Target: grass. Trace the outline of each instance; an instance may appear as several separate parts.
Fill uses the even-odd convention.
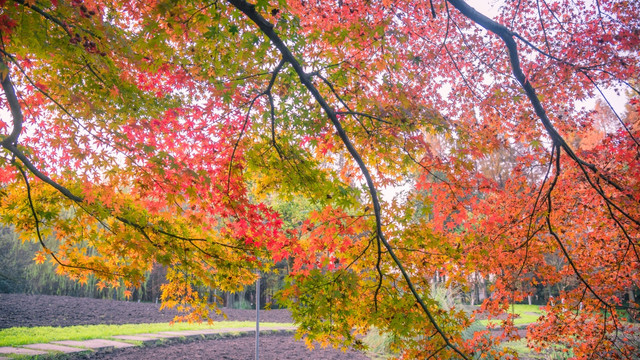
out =
[[[370,359],[375,360],[384,360],[398,355],[391,352],[390,345],[392,340],[389,334],[382,333],[376,328],[372,328],[367,334],[364,338],[363,341],[368,347],[367,355]]]
[[[153,333],[165,331],[216,329],[247,327],[255,327],[255,322],[251,321],[220,321],[211,325],[203,324],[176,323],[172,325],[168,323],[136,324],[116,325],[87,325],[63,327],[17,327],[0,330],[0,346],[12,346],[39,343],[45,343],[62,340],[81,340],[101,338],[107,338],[117,335],[132,335],[144,333]],[[288,323],[260,323],[260,329],[267,329],[279,326],[293,325]]]
[[[514,304],[510,306],[508,313],[513,313],[518,315],[518,317],[514,319],[514,326],[522,325],[526,325],[534,322],[542,315],[542,311],[540,310],[540,306],[536,305]],[[484,326],[488,326],[489,324],[500,325],[501,320],[482,320],[478,321]]]
[[[567,352],[563,352],[563,347],[559,345],[554,346],[539,353],[528,347],[525,339],[521,339],[516,341],[503,342],[498,346],[508,348],[518,353],[519,356],[529,359],[536,360],[563,360],[573,356],[571,351]],[[367,354],[372,360],[384,360],[397,355],[390,352],[389,347],[390,339],[388,334],[381,333],[373,328],[362,341],[370,348]],[[539,305],[512,304],[509,309],[509,313],[513,313],[519,316],[513,320],[515,325],[525,325],[535,322],[543,313]],[[499,326],[502,320],[478,320],[462,335],[466,338],[470,338],[474,332],[484,330],[490,322]]]
[[[520,357],[533,360],[565,360],[573,357],[573,352],[569,349],[567,349],[559,345],[552,346],[551,348],[544,349],[541,353],[537,353],[532,349],[528,347],[525,339],[521,339],[516,341],[503,342],[501,346],[508,348],[517,352]]]
[[[520,340],[505,342],[501,343],[500,346],[508,348],[517,352],[519,356],[525,356],[528,358],[535,358],[536,355],[532,349],[528,347],[526,339],[520,339]]]

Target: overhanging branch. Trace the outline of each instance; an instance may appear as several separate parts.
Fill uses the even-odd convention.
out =
[[[255,23],[262,32],[266,35],[281,54],[283,59],[291,65],[302,83],[312,95],[315,101],[319,104],[330,120],[342,142],[353,159],[358,165],[366,181],[373,205],[376,221],[376,231],[378,239],[387,250],[400,271],[412,294],[429,320],[445,343],[449,347],[464,359],[469,359],[449,339],[446,334],[440,327],[424,301],[417,291],[409,275],[387,240],[382,228],[381,208],[377,191],[369,171],[361,157],[346,133],[334,110],[320,93],[311,80],[310,76],[306,73],[297,59],[275,31],[273,25],[257,12],[254,5],[242,0],[226,0],[233,6]]]
[[[463,0],[446,0],[451,4],[463,15],[483,28],[496,35],[503,41],[508,52],[512,73],[524,91],[534,110],[554,144],[563,149],[568,156],[575,162],[584,174],[590,185],[607,204],[609,204],[629,220],[640,226],[640,220],[634,217],[615,203],[600,189],[593,184],[588,172],[589,171],[597,177],[602,179],[622,193],[624,193],[624,188],[619,184],[609,177],[603,174],[596,166],[585,161],[578,156],[559,133],[554,126],[548,116],[534,88],[525,75],[521,67],[517,44],[515,40],[516,34],[503,25],[491,19],[480,13],[470,6]]]
[[[16,93],[10,78],[10,74],[8,73],[2,78],[2,87],[6,95],[9,105],[13,120],[13,128],[10,134],[2,140],[2,146],[12,145],[16,143],[22,130],[23,119],[24,119]],[[8,70],[8,66],[0,56],[0,68],[6,68]]]

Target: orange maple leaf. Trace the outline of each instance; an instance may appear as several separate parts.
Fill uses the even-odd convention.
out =
[[[41,264],[45,262],[46,258],[41,252],[38,252],[34,258],[33,259],[37,264]]]

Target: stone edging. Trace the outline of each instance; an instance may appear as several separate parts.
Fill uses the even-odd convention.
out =
[[[237,328],[193,330],[175,331],[129,335],[117,335],[106,339],[72,340],[55,341],[50,343],[31,344],[12,347],[0,347],[0,360],[11,359],[17,357],[21,359],[72,359],[91,358],[92,354],[100,352],[110,352],[118,349],[139,346],[152,346],[174,342],[194,341],[205,339],[215,339],[230,336],[255,334],[255,328],[244,327]],[[260,330],[261,334],[265,334],[296,331],[294,326],[278,326]]]

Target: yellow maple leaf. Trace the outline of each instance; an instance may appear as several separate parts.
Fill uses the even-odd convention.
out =
[[[104,290],[102,289],[106,288],[106,284],[102,281],[100,281],[95,285],[98,290]]]
[[[88,276],[86,274],[82,274],[84,275],[81,275],[78,281],[81,285],[86,285],[88,282]]]
[[[41,264],[45,262],[46,258],[41,252],[38,252],[34,258],[33,259],[37,264]]]

